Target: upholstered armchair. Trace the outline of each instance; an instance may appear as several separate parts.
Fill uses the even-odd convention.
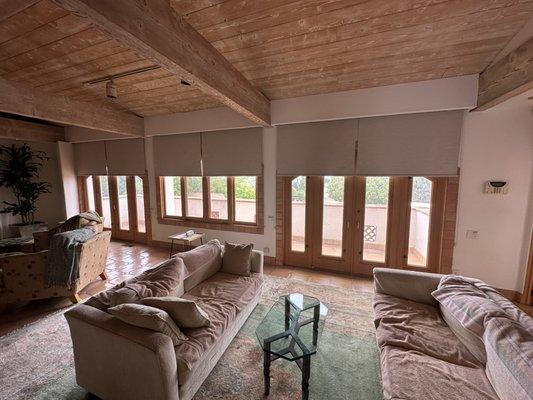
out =
[[[10,303],[55,297],[69,297],[73,303],[77,303],[80,299],[78,292],[99,277],[103,280],[107,279],[105,272],[106,262],[111,235],[109,230],[98,234],[86,242],[77,245],[76,250],[79,262],[79,279],[71,287],[63,286],[47,286],[45,277],[47,265],[48,249],[33,253],[16,253],[0,257],[0,304]]]

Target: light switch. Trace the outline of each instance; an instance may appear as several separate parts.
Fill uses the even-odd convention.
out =
[[[466,238],[469,239],[478,239],[479,235],[479,232],[476,230],[467,230],[466,233]]]

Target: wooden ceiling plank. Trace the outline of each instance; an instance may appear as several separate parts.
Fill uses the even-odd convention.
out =
[[[0,0],[0,9],[3,11],[0,15],[0,22],[6,20],[19,13],[38,2],[40,0]]]
[[[179,15],[185,15],[203,10],[204,9],[215,6],[228,0],[170,0],[172,6],[176,11]]]
[[[111,2],[102,2],[95,0],[55,0],[58,4],[85,17],[137,52],[186,80],[241,114],[261,125],[270,125],[270,104],[268,99],[248,81],[205,39],[172,10],[168,2],[161,0],[154,0],[144,3],[125,0],[115,0]]]
[[[213,45],[223,53],[238,49],[243,49],[282,39],[288,40],[301,35],[354,24],[378,18],[377,23],[381,19],[387,19],[387,29],[395,29],[402,26],[430,22],[435,18],[442,19],[450,19],[450,17],[481,12],[482,10],[499,9],[509,6],[509,1],[499,0],[488,2],[484,0],[473,0],[469,1],[459,0],[440,0],[434,4],[430,4],[426,1],[419,1],[413,6],[412,1],[402,0],[392,2],[388,0],[374,0],[369,5],[364,4],[302,18],[278,25],[270,20],[270,25],[260,29],[255,29],[247,33],[242,33],[237,36],[213,42]],[[365,33],[353,28],[352,34]]]
[[[28,7],[12,16],[7,19],[3,9],[0,19],[0,44],[32,31],[39,27],[47,24],[67,15],[67,11],[45,0],[36,3]],[[10,4],[17,4],[17,0],[8,0]]]
[[[527,3],[500,9],[493,9],[476,13],[460,14],[467,10],[463,8],[454,8],[444,14],[442,9],[431,5],[421,13],[404,13],[401,19],[395,14],[375,18],[368,20],[293,37],[280,39],[249,48],[226,51],[215,42],[214,46],[220,50],[229,61],[233,63],[255,59],[270,58],[291,52],[342,41],[360,41],[362,46],[371,46],[386,40],[399,42],[411,37],[422,38],[431,34],[436,31],[453,32],[457,26],[457,30],[463,30],[469,27],[481,27],[508,21],[516,21],[518,30],[519,24],[532,16],[533,12],[533,3]]]
[[[523,93],[533,88],[533,37],[532,37],[516,49],[487,69],[480,76],[479,83],[478,106],[475,111],[483,111],[491,108],[513,97]]]
[[[37,118],[57,123],[77,126],[135,136],[144,136],[144,130],[143,119],[134,115],[116,111],[110,107],[75,101],[68,98],[40,91],[30,87],[2,79],[0,79],[0,111],[20,115]]]
[[[47,142],[65,141],[65,133],[63,127],[42,124],[29,122],[7,118],[0,118],[0,138],[30,141]]]
[[[90,28],[62,39],[17,55],[8,59],[0,61],[0,68],[3,74],[15,71],[19,69],[34,65],[38,63],[86,48],[90,46],[110,39],[108,35],[95,28]]]

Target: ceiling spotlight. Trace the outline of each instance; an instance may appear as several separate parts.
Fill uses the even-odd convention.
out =
[[[117,99],[118,95],[118,93],[117,86],[115,85],[113,80],[112,79],[108,81],[106,85],[106,96],[111,99]]]
[[[192,85],[188,82],[182,79],[181,80],[181,84],[187,86],[189,86]]]

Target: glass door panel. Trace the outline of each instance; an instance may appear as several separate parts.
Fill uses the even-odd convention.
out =
[[[291,247],[291,251],[296,252],[305,252],[306,248],[305,242],[306,238],[306,202],[307,180],[305,176],[300,176],[293,179],[291,185],[291,242],[290,240]]]
[[[340,258],[343,254],[343,239],[344,217],[344,200],[345,178],[337,176],[325,176],[323,180],[322,224],[321,254],[324,256],[336,257]]]
[[[365,185],[364,224],[362,228],[363,244],[362,257],[363,261],[382,263],[386,262],[387,234],[389,202],[390,177],[367,177]]]
[[[146,227],[145,208],[144,187],[144,183],[142,178],[138,176],[135,176],[135,193],[136,205],[137,227],[137,233],[146,233]]]
[[[96,211],[95,195],[94,188],[94,181],[93,176],[89,176],[86,181],[87,196],[88,202],[87,207],[88,205],[88,210],[86,211]]]
[[[126,176],[116,176],[117,184],[117,189],[118,199],[117,214],[119,226],[119,229],[125,231],[130,231],[129,205],[127,182]]]
[[[412,186],[410,207],[409,232],[407,262],[409,266],[423,267],[427,267],[430,229],[430,224],[433,184],[431,180],[424,177],[412,177]]]
[[[102,215],[104,218],[104,228],[109,229],[113,228],[112,227],[111,200],[110,193],[109,178],[106,176],[99,176],[100,188],[100,194],[102,210]]]

